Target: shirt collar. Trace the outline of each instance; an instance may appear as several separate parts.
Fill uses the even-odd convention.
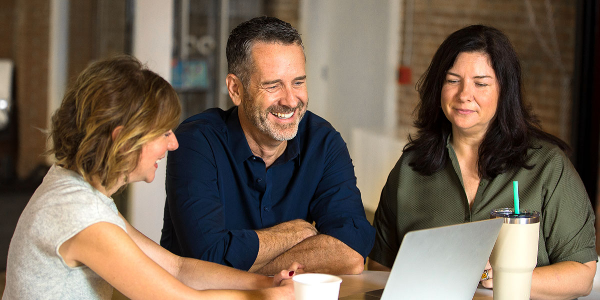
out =
[[[452,145],[450,142],[453,134],[449,134],[449,135],[446,142],[446,147],[448,151],[448,156],[452,164],[456,174],[459,176],[461,183],[464,185],[462,177],[462,173],[455,150],[454,150]],[[480,184],[486,184],[490,181],[489,180],[485,178],[480,178]]]
[[[446,141],[446,146],[449,150],[451,147],[451,145],[452,133],[450,133],[447,138]]]
[[[299,132],[295,137],[287,142],[287,146],[284,152],[273,164],[273,166],[286,163],[291,160],[292,160],[297,157],[298,159],[298,164],[300,161],[300,155],[299,157],[300,149],[298,140],[299,138],[298,139]]]
[[[448,157],[450,160],[455,172],[458,176],[462,184],[462,176],[460,166],[455,152],[452,146],[451,142],[452,134],[449,134],[447,139],[446,142],[446,147],[448,151]]]
[[[253,156],[253,154],[250,149],[244,133],[242,129],[239,121],[238,112],[238,108],[234,107],[226,122],[227,129],[228,135],[228,139],[229,147],[234,156],[235,160],[238,164]]]
[[[241,163],[254,155],[249,147],[247,140],[240,123],[238,114],[239,110],[235,106],[226,122],[228,134],[228,140],[229,146],[234,156],[235,160],[238,164]],[[299,127],[298,134],[293,139],[288,141],[285,151],[274,163],[273,165],[283,164],[297,157],[299,162],[300,147],[298,142],[300,131]]]

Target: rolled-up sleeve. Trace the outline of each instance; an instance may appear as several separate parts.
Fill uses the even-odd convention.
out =
[[[329,235],[341,241],[360,254],[366,259],[373,246],[375,231],[366,218],[359,189],[357,188],[354,168],[345,143],[338,132],[334,132],[332,136],[325,140],[327,152],[325,154],[323,176],[317,186],[310,208],[310,212],[320,233]]]
[[[584,186],[576,171],[568,159],[561,154],[556,154],[548,165],[551,170],[547,186],[546,197],[542,214],[543,237],[550,264],[565,261],[574,261],[582,263],[598,260],[595,241],[595,218],[592,207]]]
[[[231,230],[226,228],[224,206],[219,192],[218,177],[218,170],[209,139],[205,135],[214,133],[195,130],[186,130],[185,126],[176,132],[180,147],[175,151],[169,153],[166,180],[167,198],[165,218],[165,224],[161,245],[179,255],[200,259],[230,266],[238,269],[247,270],[252,266],[258,253],[259,243],[258,237],[255,231],[247,229]],[[173,225],[169,231],[169,222]]]

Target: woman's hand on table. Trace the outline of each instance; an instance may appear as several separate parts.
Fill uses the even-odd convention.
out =
[[[290,280],[294,275],[303,273],[303,270],[304,266],[299,263],[295,262],[286,270],[283,270],[274,276],[273,281],[273,286],[284,286],[282,285],[292,284],[291,280]]]
[[[493,271],[489,261],[489,259],[480,280],[481,285],[486,288],[491,289],[493,288]]]

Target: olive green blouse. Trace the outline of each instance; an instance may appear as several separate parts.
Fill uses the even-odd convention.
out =
[[[556,145],[537,140],[533,148],[529,149],[527,164],[534,167],[530,170],[524,168],[514,171],[501,174],[490,180],[481,179],[472,207],[470,209],[463,185],[460,167],[455,153],[451,145],[447,144],[449,158],[444,168],[430,176],[424,176],[414,171],[409,165],[412,155],[419,155],[411,151],[402,155],[390,174],[382,192],[380,202],[375,215],[376,241],[373,249],[369,256],[373,260],[391,268],[404,236],[409,231],[434,227],[488,219],[493,208],[513,207],[513,181],[519,181],[520,209],[537,211],[541,213],[537,266],[543,266],[563,261],[576,261],[582,263],[598,260],[598,256],[595,249],[595,217],[588,197],[580,177],[567,157]]]

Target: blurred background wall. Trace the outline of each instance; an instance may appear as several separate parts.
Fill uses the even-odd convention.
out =
[[[255,16],[268,15],[281,18],[299,29],[305,43],[310,104],[309,109],[326,118],[341,132],[350,150],[367,213],[371,215],[377,205],[381,189],[389,172],[400,155],[408,134],[412,132],[413,112],[418,99],[415,84],[428,65],[435,50],[447,35],[469,24],[480,23],[494,26],[504,31],[514,44],[522,63],[526,99],[540,119],[544,129],[568,142],[573,148],[572,159],[583,179],[593,204],[597,202],[600,102],[595,86],[599,86],[598,3],[592,0],[458,0],[454,1],[436,0],[168,0],[0,0],[0,59],[10,60],[14,64],[13,83],[13,99],[8,126],[0,129],[0,272],[5,266],[5,253],[19,214],[52,161],[42,155],[47,145],[43,129],[47,128],[49,117],[59,104],[65,88],[89,62],[118,53],[134,54],[171,82],[179,93],[185,118],[211,107],[228,107],[232,105],[227,96],[224,83],[226,72],[224,46],[230,30],[241,22]],[[153,184],[132,184],[123,194],[114,196],[120,210],[140,230],[154,240],[159,239],[164,203],[164,161]]]

